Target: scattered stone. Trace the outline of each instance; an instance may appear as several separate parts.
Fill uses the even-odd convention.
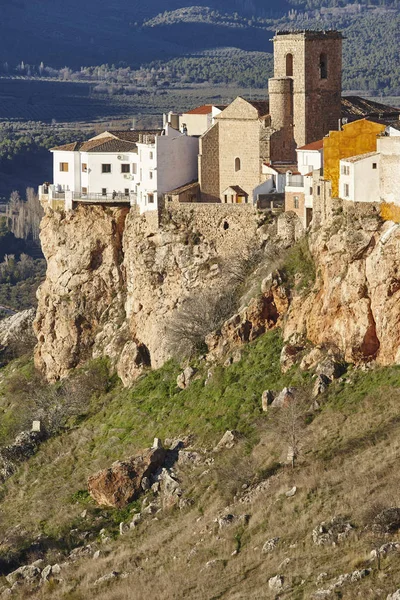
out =
[[[153,442],[152,449],[162,449],[163,447],[163,445],[161,439],[156,437]]]
[[[22,566],[17,569],[5,577],[7,581],[10,585],[12,585],[21,580],[25,580],[30,581],[34,580],[40,577],[41,573],[40,569],[32,565],[25,565],[27,566]]]
[[[38,559],[32,563],[30,564],[33,566],[37,567],[41,569],[45,566],[45,561],[42,559]]]
[[[282,591],[284,583],[284,576],[282,575],[276,575],[268,580],[268,583],[269,589],[275,592],[279,592]]]
[[[329,598],[333,596],[333,591],[329,589],[324,589],[326,590],[321,589],[319,590],[317,590],[312,596],[313,600],[324,600],[325,598]]]
[[[393,533],[397,532],[400,528],[400,508],[395,507],[391,507],[383,510],[374,518],[371,529],[376,533],[382,534]]]
[[[292,400],[293,402],[295,392],[295,388],[290,388],[286,387],[276,396],[271,405],[272,408],[279,408],[287,406]]]
[[[209,568],[213,567],[217,565],[218,561],[217,559],[213,559],[213,560],[208,561],[205,566],[207,568]]]
[[[150,479],[147,477],[143,477],[141,482],[141,486],[144,492],[149,490],[151,486],[150,483]]]
[[[195,373],[195,370],[191,367],[190,366],[185,368],[183,372],[177,377],[177,386],[181,389],[186,389],[190,384]]]
[[[233,353],[232,358],[232,362],[235,364],[241,361],[242,357],[242,353],[241,350],[238,349]]]
[[[122,521],[119,525],[119,531],[120,535],[122,535],[126,534],[129,530],[130,528],[128,524],[123,522]]]
[[[316,378],[313,388],[312,395],[313,398],[316,398],[321,395],[327,390],[330,383],[331,383],[330,379],[323,374],[319,374]]]
[[[118,578],[120,574],[116,571],[114,571],[101,577],[94,582],[94,586],[102,585]]]
[[[183,465],[192,464],[197,465],[201,463],[202,461],[202,457],[198,452],[186,451],[181,450],[180,452],[179,450],[178,463],[179,465]]]
[[[275,537],[270,539],[265,542],[262,548],[262,553],[264,554],[268,554],[273,552],[276,548],[280,540],[280,538],[279,537]]]
[[[328,573],[324,572],[323,572],[319,574],[316,580],[316,584],[319,585],[325,581],[328,577]]]
[[[166,451],[162,448],[152,448],[144,451],[141,455],[130,458],[124,461],[117,461],[109,468],[100,471],[88,478],[88,489],[91,496],[98,504],[118,508],[122,508],[137,498],[141,491],[141,483],[144,477],[150,477],[164,463]]]
[[[5,447],[0,450],[0,482],[4,482],[8,478],[15,472],[19,464],[27,460],[36,453],[45,436],[43,432],[29,431],[24,431],[17,435],[14,442],[10,445]]]
[[[337,516],[328,522],[322,522],[313,530],[312,534],[313,540],[316,545],[334,545],[346,538],[354,531],[352,525],[341,517]]]
[[[85,519],[87,516],[87,510],[84,510],[81,514],[81,518]]]
[[[262,409],[265,413],[267,411],[269,406],[271,405],[274,400],[274,393],[270,390],[265,390],[262,394]]]
[[[289,490],[285,493],[285,496],[289,498],[289,497],[293,497],[296,493],[297,491],[297,487],[295,486]]]
[[[288,557],[286,557],[278,567],[279,570],[283,570],[284,568],[288,566],[291,561],[292,560]]]
[[[51,565],[47,565],[43,570],[41,574],[42,579],[45,581],[47,581],[52,573],[52,567]]]
[[[235,431],[229,430],[227,430],[215,448],[214,447],[214,452],[217,452],[224,449],[229,449],[233,448],[240,438],[241,437],[239,433]]]
[[[136,527],[140,522],[142,520],[142,516],[141,513],[138,513],[134,515],[131,522],[130,521],[129,527],[132,529]]]
[[[228,514],[221,517],[217,519],[217,520],[219,528],[220,529],[224,528],[233,524],[236,519],[236,516],[232,514]]]
[[[391,553],[400,551],[400,543],[396,542],[389,542],[384,544],[378,549],[373,549],[370,554],[370,556],[371,560],[375,560],[378,556],[378,554],[383,557],[384,557]]]
[[[152,490],[154,494],[158,494],[160,490],[160,484],[157,480],[151,487],[151,491]]]
[[[98,560],[100,558],[101,554],[100,550],[97,550],[93,555],[93,559],[96,560]]]
[[[317,366],[316,370],[320,376],[323,375],[331,381],[340,377],[345,371],[343,363],[331,357],[327,357]]]
[[[73,549],[70,553],[68,557],[69,559],[73,561],[78,559],[84,556],[90,555],[92,553],[92,549],[91,545],[86,545],[88,546],[78,547]],[[103,528],[100,532],[100,537],[103,539],[109,539],[104,536],[106,536],[106,532]]]
[[[388,595],[386,600],[400,600],[400,588],[392,594],[390,594]]]
[[[154,514],[158,511],[159,507],[156,503],[151,503],[143,509],[142,513],[145,514],[153,515]]]

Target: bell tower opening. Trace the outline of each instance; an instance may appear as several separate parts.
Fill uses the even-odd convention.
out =
[[[320,72],[320,79],[327,79],[328,77],[328,59],[327,54],[323,53],[320,56],[320,66],[319,64]]]
[[[286,76],[293,76],[293,54],[290,53],[286,55]]]

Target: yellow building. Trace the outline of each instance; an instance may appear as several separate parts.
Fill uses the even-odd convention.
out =
[[[377,151],[377,136],[385,130],[386,125],[365,118],[347,124],[339,131],[331,131],[328,136],[324,139],[324,169],[323,176],[324,180],[330,180],[332,184],[332,197],[337,198],[339,194],[340,160],[346,158],[367,153]]]

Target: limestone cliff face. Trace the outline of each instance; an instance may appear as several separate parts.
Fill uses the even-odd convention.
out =
[[[310,247],[316,264],[317,276],[314,289],[306,298],[294,294],[284,328],[285,340],[307,339],[315,344],[336,346],[350,363],[374,360],[383,365],[400,362],[400,227],[390,222],[383,223],[379,216],[379,209],[375,206],[360,206],[344,203],[343,212],[325,223],[310,235]]]
[[[158,368],[171,356],[165,333],[170,318],[188,296],[206,289],[217,293],[221,285],[223,260],[232,257],[245,257],[254,245],[261,246],[268,236],[268,227],[250,207],[197,206],[192,209],[189,205],[164,212],[161,223],[156,214],[140,216],[129,209],[80,206],[72,212],[64,213],[49,211],[43,219],[41,235],[43,249],[48,265],[46,280],[38,292],[39,302],[35,325],[38,342],[36,350],[36,365],[52,380],[65,376],[69,370],[93,357],[108,356],[125,384],[130,384],[147,364]]]

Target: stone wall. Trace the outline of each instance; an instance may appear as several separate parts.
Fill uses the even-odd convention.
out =
[[[212,127],[200,138],[199,147],[199,161],[198,170],[202,201],[207,202],[220,202],[220,191],[219,138],[219,123],[217,123]]]
[[[304,192],[288,192],[288,190],[285,194],[285,212],[291,211],[295,213],[300,219],[305,224],[305,196]],[[295,206],[295,198],[297,198],[297,202],[298,206]]]

